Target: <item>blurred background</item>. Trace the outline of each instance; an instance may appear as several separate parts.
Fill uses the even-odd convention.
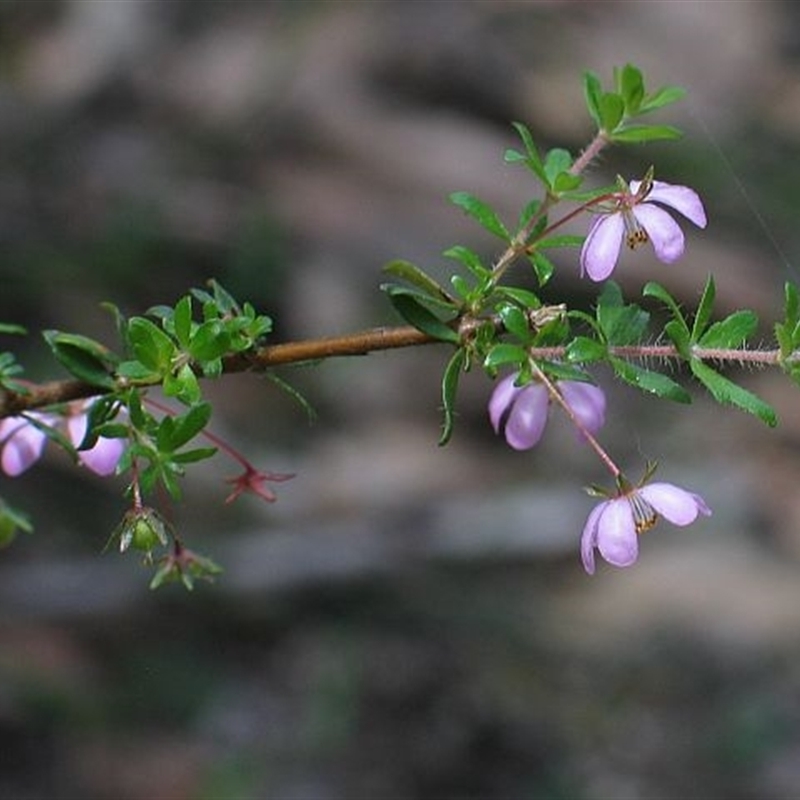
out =
[[[736,377],[777,407],[782,423],[777,430],[697,396],[691,409],[655,401],[605,380],[611,410],[602,441],[635,478],[650,457],[661,460],[660,476],[703,494],[715,515],[685,530],[662,524],[644,538],[637,567],[585,576],[578,555],[579,535],[592,502],[580,489],[606,476],[556,414],[536,452],[513,453],[490,431],[484,408],[492,385],[479,373],[465,377],[453,444],[439,449],[439,380],[448,352],[425,348],[280,371],[318,411],[313,425],[297,402],[266,379],[239,375],[207,388],[216,405],[214,427],[264,469],[298,473],[270,506],[248,496],[226,507],[224,479],[237,471],[221,457],[191,473],[182,506],[162,508],[188,542],[226,567],[216,585],[148,591],[149,572],[105,543],[125,510],[121,481],[93,479],[54,451],[23,479],[2,481],[2,496],[33,514],[36,530],[0,555],[0,796],[11,798],[398,800],[438,798],[794,798],[800,781],[800,419],[797,391],[779,374],[751,372]],[[684,85],[689,98],[659,118],[687,131],[685,142],[606,151],[588,182],[640,176],[652,162],[660,179],[694,186],[706,200],[708,231],[689,230],[685,259],[667,268],[645,251],[625,255],[616,275],[630,298],[655,278],[692,306],[710,272],[716,276],[720,315],[744,304],[760,313],[765,343],[780,308],[784,281],[800,276],[796,191],[800,176],[800,12],[791,2],[520,2],[508,0],[461,2],[6,0],[0,4],[0,321],[85,333],[114,344],[106,300],[132,315],[214,278],[276,319],[280,340],[340,333],[397,320],[379,289],[382,264],[403,257],[444,276],[443,249],[462,242],[491,258],[494,243],[445,199],[451,191],[470,190],[511,221],[536,189],[522,169],[502,164],[503,150],[516,144],[511,120],[526,121],[542,147],[582,148],[592,134],[582,102],[581,73],[590,68],[608,82],[612,68],[630,61],[643,68],[649,86]],[[565,256],[550,289],[552,299],[589,303],[592,289],[579,281],[575,254]],[[21,354],[31,379],[58,377],[34,335]]]

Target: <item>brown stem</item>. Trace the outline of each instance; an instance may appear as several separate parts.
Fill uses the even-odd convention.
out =
[[[438,343],[437,339],[411,326],[380,327],[343,335],[264,346],[252,353],[231,355],[224,360],[224,373],[264,370],[279,366],[343,356],[365,355],[372,352]],[[108,391],[75,378],[28,385],[26,393],[4,392],[0,389],[0,418],[16,415],[30,410],[105,394]],[[709,349],[696,347],[692,352],[693,356],[703,361],[746,363],[773,366],[781,362],[780,350]],[[642,359],[654,358],[677,359],[681,357],[673,345],[640,345],[609,348],[609,353],[623,358]],[[545,360],[564,359],[566,349],[563,345],[530,349],[532,359]],[[463,320],[458,330],[465,339],[481,325],[491,322],[501,329],[498,319]]]
[[[370,352],[436,343],[436,339],[411,326],[381,327],[350,334],[265,346],[249,354],[235,354],[224,359],[224,373],[234,373],[252,370],[262,370],[277,366],[325,359],[338,356],[366,355]],[[108,391],[75,378],[28,385],[25,392],[0,392],[0,418],[16,415],[25,411],[101,395]]]

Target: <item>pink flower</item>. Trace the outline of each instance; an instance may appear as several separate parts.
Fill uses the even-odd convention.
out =
[[[655,525],[660,515],[677,526],[685,526],[694,522],[699,514],[709,516],[712,512],[700,496],[669,483],[657,482],[624,492],[597,505],[590,514],[584,528],[581,541],[581,555],[584,567],[589,574],[594,574],[595,568],[594,548],[598,549],[602,557],[611,564],[618,567],[631,566],[638,558],[638,534],[645,532]]]
[[[12,477],[18,476],[27,470],[42,456],[48,435],[30,419],[50,427],[57,427],[63,419],[55,414],[32,412],[25,416],[10,417],[0,420],[0,446],[2,450],[0,457],[0,467],[5,474]],[[78,460],[85,466],[100,476],[107,476],[114,472],[125,448],[125,439],[99,437],[93,447],[86,450],[78,450]],[[65,425],[67,436],[74,447],[78,448],[84,440],[88,423],[89,404],[83,403],[77,407],[76,412],[67,417]]]
[[[2,450],[0,457],[0,467],[8,476],[15,477],[23,473],[35,463],[41,456],[45,446],[47,438],[46,434],[26,417],[14,416],[0,420],[0,446]],[[35,412],[31,412],[29,416],[46,425],[51,425],[58,419],[54,416]]]
[[[546,424],[550,403],[549,393],[544,384],[535,380],[524,386],[515,385],[519,373],[514,373],[501,380],[494,389],[488,405],[490,420],[496,433],[502,429],[508,444],[514,449],[523,450],[532,448],[539,442]],[[556,385],[562,396],[582,426],[592,435],[604,425],[606,403],[604,394],[600,388],[589,383],[574,381],[556,381]]]
[[[616,265],[624,237],[628,246],[633,249],[648,241],[652,242],[657,259],[665,263],[673,263],[683,255],[685,244],[684,234],[671,215],[654,203],[663,204],[679,212],[700,228],[705,228],[707,221],[705,210],[697,193],[689,187],[645,179],[644,181],[632,181],[626,189],[614,195],[612,208],[601,213],[594,221],[584,242],[580,258],[581,274],[587,274],[593,281],[602,281],[609,277]]]
[[[121,438],[108,438],[100,436],[91,448],[77,451],[79,462],[96,474],[103,477],[113,474],[125,449],[126,441]],[[79,448],[85,438],[88,422],[88,408],[82,412],[68,418],[66,424],[68,437],[75,448]]]

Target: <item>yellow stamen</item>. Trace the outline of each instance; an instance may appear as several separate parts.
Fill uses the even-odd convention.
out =
[[[633,515],[634,523],[637,534],[643,533],[651,529],[656,523],[658,519],[658,513],[647,500],[642,497],[638,492],[634,491],[633,493],[627,496]]]
[[[622,211],[626,232],[626,243],[629,248],[633,250],[649,241],[649,237],[646,231],[629,208]]]

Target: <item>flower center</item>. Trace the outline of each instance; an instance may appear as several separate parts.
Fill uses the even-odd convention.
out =
[[[626,497],[631,507],[636,533],[640,534],[649,530],[656,524],[658,517],[658,513],[649,502],[645,499],[636,491]]]
[[[626,233],[626,245],[632,250],[650,241],[647,232],[634,215],[630,208],[624,208],[622,212]]]

